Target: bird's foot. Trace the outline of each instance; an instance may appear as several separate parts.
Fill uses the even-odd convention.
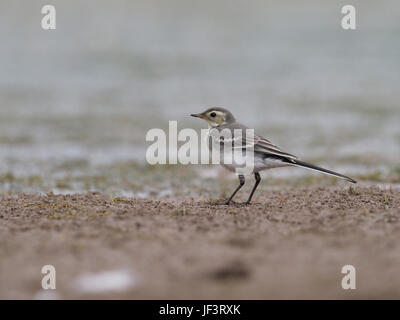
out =
[[[226,200],[225,204],[229,205],[230,204],[235,206],[238,207],[242,207],[250,205],[250,202],[246,201],[247,202],[243,202],[241,203],[232,201],[229,203]]]
[[[213,202],[212,205],[221,205],[221,206],[225,205],[227,206],[232,205],[238,207],[247,206],[251,204],[249,201],[244,202],[242,203],[236,202],[232,200],[231,201],[227,200],[225,201],[223,201]]]
[[[214,202],[211,204],[216,205],[227,205],[225,206],[232,205],[238,205],[240,204],[232,200],[228,201],[230,200],[226,200],[224,201],[220,201]]]

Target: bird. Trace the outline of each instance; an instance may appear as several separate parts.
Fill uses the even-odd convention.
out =
[[[211,151],[214,144],[218,143],[222,144],[228,142],[221,137],[217,140],[210,134],[211,130],[216,130],[220,132],[228,130],[232,137],[232,141],[239,138],[242,144],[238,146],[245,153],[251,145],[254,158],[254,163],[251,174],[254,174],[255,179],[255,183],[247,200],[243,205],[249,205],[256,190],[261,180],[260,172],[269,169],[288,166],[300,167],[311,170],[316,171],[342,179],[346,180],[352,183],[357,183],[354,179],[336,172],[329,170],[301,160],[297,156],[283,151],[269,140],[260,135],[254,133],[252,137],[247,137],[245,133],[248,127],[238,122],[230,111],[221,107],[212,107],[200,113],[190,115],[204,120],[208,123],[209,129],[209,137],[208,146]],[[238,174],[239,184],[227,200],[222,204],[229,205],[236,194],[242,188],[245,183],[245,175],[240,173]],[[236,171],[238,164],[233,161],[229,163],[222,162],[221,165],[230,171]]]

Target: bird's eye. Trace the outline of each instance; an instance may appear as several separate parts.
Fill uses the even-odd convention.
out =
[[[212,117],[216,117],[216,113],[214,112],[213,112],[209,115]]]

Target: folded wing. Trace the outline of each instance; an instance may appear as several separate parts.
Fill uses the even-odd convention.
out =
[[[278,156],[282,157],[288,160],[297,159],[297,157],[291,154],[285,152],[265,138],[259,135],[250,133],[254,131],[239,123],[235,123],[230,127],[222,127],[214,133],[220,133],[214,139],[215,142],[220,143],[222,149],[226,143],[227,144],[234,149],[253,149],[254,152],[263,153],[267,156],[269,155]]]
[[[265,153],[263,154],[270,155],[281,156],[288,159],[288,160],[293,159],[293,160],[298,158],[296,156],[285,152],[265,138],[261,136],[254,134],[254,136],[250,135],[251,136],[244,135],[243,138],[243,146],[247,148],[249,148],[253,147],[255,152]]]

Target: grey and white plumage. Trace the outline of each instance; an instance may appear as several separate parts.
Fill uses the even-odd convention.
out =
[[[237,144],[245,154],[250,148],[254,155],[254,166],[252,171],[256,179],[256,183],[247,202],[249,204],[253,194],[261,179],[259,173],[261,171],[273,168],[288,166],[293,166],[300,167],[330,175],[355,183],[357,182],[351,178],[327,169],[302,161],[292,154],[283,151],[277,146],[267,139],[257,134],[247,135],[248,127],[236,121],[232,113],[224,108],[214,107],[198,114],[192,114],[192,116],[204,119],[209,125],[209,130],[218,130],[219,133],[226,129],[230,134],[232,138],[232,149],[234,146],[234,142],[239,138],[241,143]],[[211,134],[210,139],[209,146],[212,150],[214,144],[218,142],[222,154],[227,141],[222,138],[214,139]],[[234,172],[238,167],[234,160],[232,164],[222,161],[222,165],[227,169]],[[244,183],[244,176],[239,175],[240,184],[226,203],[229,204],[233,197]]]

